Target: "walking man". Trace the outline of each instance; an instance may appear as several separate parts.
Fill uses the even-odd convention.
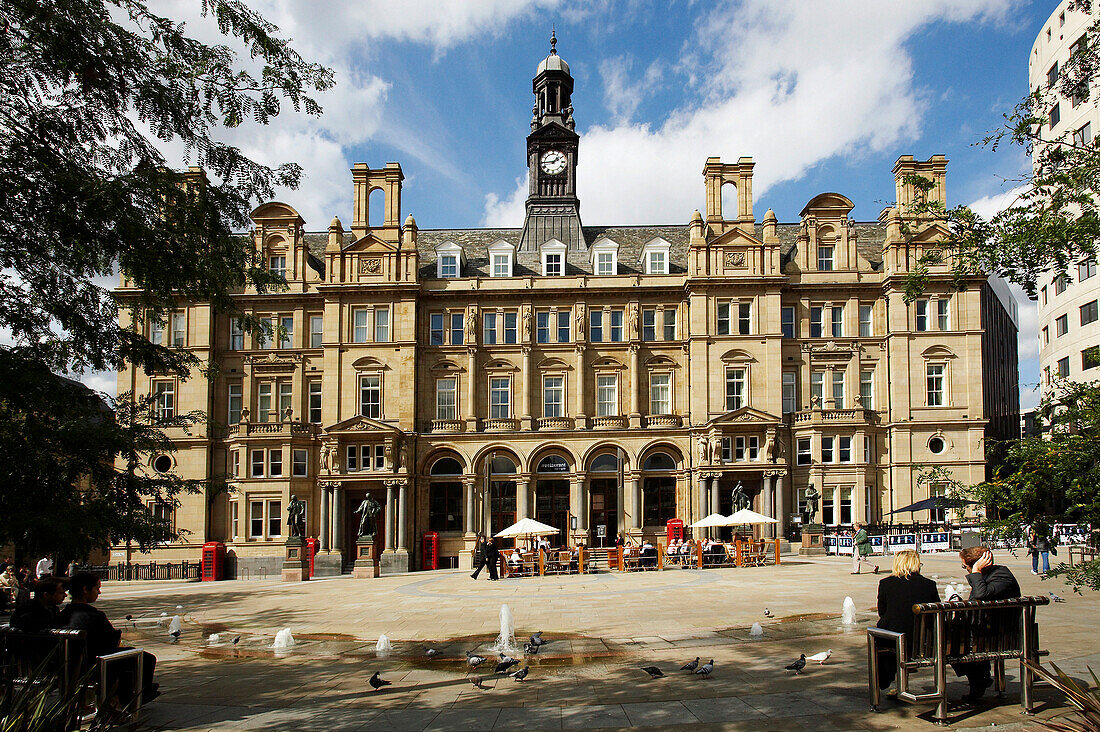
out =
[[[485,566],[486,560],[485,543],[482,535],[478,533],[475,543],[472,557],[474,570],[470,577],[476,580],[480,572]]]
[[[484,553],[484,563],[488,570],[490,581],[498,580],[499,550],[493,538],[489,538],[486,542]]]
[[[863,523],[857,521],[854,525],[856,532],[853,538],[853,561],[851,574],[860,574],[861,564],[867,564],[873,567],[873,573],[877,574],[880,568],[866,559],[871,553],[872,549],[870,539]]]

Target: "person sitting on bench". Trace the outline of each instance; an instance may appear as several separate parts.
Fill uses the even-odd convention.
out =
[[[657,550],[647,537],[643,541],[640,552],[640,567],[656,567],[657,559]]]
[[[32,598],[17,608],[12,615],[10,623],[12,627],[23,632],[37,633],[63,626],[59,605],[64,602],[66,592],[63,581],[57,577],[47,576],[36,581]]]
[[[1021,597],[1021,590],[1017,580],[1007,567],[994,564],[994,558],[991,550],[985,546],[978,546],[964,549],[959,553],[963,567],[968,573],[966,578],[971,587],[969,600],[1001,600]],[[977,702],[993,683],[990,661],[975,661],[953,665],[957,676],[966,676],[969,683],[969,693],[961,698],[967,702]]]
[[[62,612],[63,627],[85,631],[89,654],[96,657],[109,655],[118,651],[131,649],[120,645],[121,631],[113,627],[106,615],[92,605],[101,594],[101,580],[93,574],[86,572],[78,572],[69,581],[69,592],[73,600]],[[143,678],[142,701],[146,703],[157,697],[159,685],[152,682],[156,661],[156,657],[147,652],[143,652]],[[108,678],[119,682],[121,674],[109,674]],[[130,701],[123,699],[123,703]]]

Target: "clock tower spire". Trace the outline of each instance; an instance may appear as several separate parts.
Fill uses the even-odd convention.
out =
[[[580,203],[576,195],[576,169],[579,138],[576,132],[571,99],[574,83],[567,64],[556,52],[556,33],[552,32],[550,53],[539,65],[533,81],[534,104],[531,131],[527,138],[527,156],[529,172],[529,189],[524,226],[519,248],[520,252],[537,252],[545,242],[555,239],[565,244],[570,251],[587,251],[579,214]]]

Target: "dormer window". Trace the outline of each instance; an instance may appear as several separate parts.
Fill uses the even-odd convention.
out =
[[[543,276],[563,276],[565,273],[566,245],[555,239],[547,242],[541,248],[543,271]]]
[[[279,255],[273,255],[269,257],[269,270],[271,274],[285,278],[286,272],[286,257],[284,253]]]
[[[646,274],[669,274],[669,261],[670,243],[663,239],[658,238],[649,242],[644,246],[642,254],[642,264]]]
[[[514,246],[503,240],[499,240],[488,246],[488,252],[490,264],[490,276],[495,278],[500,277],[511,277],[513,272],[514,250]]]
[[[601,239],[590,247],[593,274],[600,276],[612,276],[617,274],[617,253],[619,245],[610,239]]]
[[[436,247],[437,259],[437,277],[443,279],[457,278],[462,276],[462,268],[465,259],[463,250],[456,243],[448,241]]]
[[[834,246],[822,244],[817,246],[818,260],[818,271],[832,271],[834,268]]]

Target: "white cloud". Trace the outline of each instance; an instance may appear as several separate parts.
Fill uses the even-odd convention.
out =
[[[655,60],[641,75],[634,72],[634,59],[630,57],[617,57],[603,61],[600,65],[600,73],[604,85],[605,105],[612,114],[617,124],[629,123],[641,102],[659,88],[663,73],[661,64]]]
[[[717,155],[732,161],[745,154],[755,158],[754,197],[758,201],[772,184],[801,177],[811,167],[836,156],[886,150],[904,139],[918,137],[925,92],[914,85],[911,55],[904,46],[914,33],[934,21],[977,22],[1004,16],[1012,4],[997,0],[931,0],[915,3],[856,0],[778,4],[764,0],[751,0],[711,12],[698,21],[681,66],[693,85],[691,98],[701,100],[677,110],[659,127],[622,121],[584,130],[578,170],[578,194],[584,202],[586,223],[684,223],[703,202],[702,166],[707,156]],[[517,226],[522,220],[526,186],[520,185],[508,195],[485,200],[485,224]],[[617,99],[622,85],[614,69],[604,75],[610,99]]]
[[[1022,185],[1000,193],[983,197],[969,204],[969,208],[987,221],[1001,211],[1016,203],[1019,196],[1027,190],[1030,186]]]

